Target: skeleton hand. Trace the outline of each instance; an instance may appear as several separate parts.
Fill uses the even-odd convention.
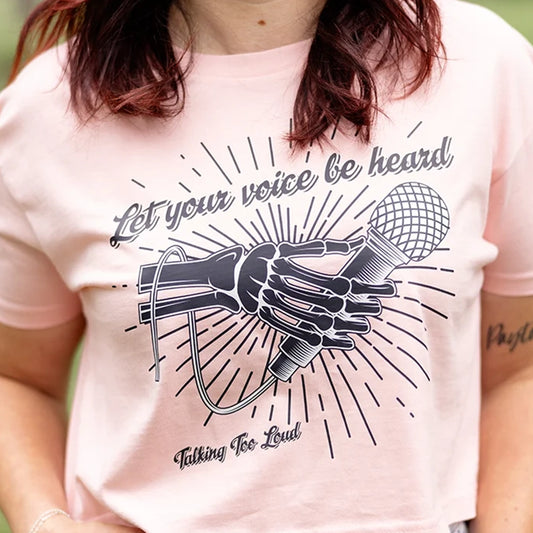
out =
[[[139,293],[152,291],[152,299],[159,290],[197,287],[211,289],[204,292],[158,300],[155,306],[156,320],[202,309],[223,308],[235,313],[242,311],[259,316],[268,325],[281,332],[315,346],[348,349],[353,348],[353,342],[348,333],[368,333],[370,326],[366,317],[380,315],[381,305],[377,297],[389,297],[395,295],[395,285],[389,281],[376,285],[369,285],[343,276],[320,273],[297,264],[293,259],[309,257],[320,257],[333,254],[353,255],[364,242],[364,237],[353,241],[316,240],[301,244],[282,243],[278,245],[270,243],[260,244],[247,253],[242,246],[236,246],[213,254],[206,259],[187,262],[170,262],[163,265],[155,289],[153,283],[158,265],[146,265],[141,267],[139,287]],[[152,303],[148,302],[140,305],[140,322],[145,323],[151,320]]]

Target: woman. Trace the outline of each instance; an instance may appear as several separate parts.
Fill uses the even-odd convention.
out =
[[[255,1],[111,2],[46,0],[28,21],[21,44],[40,34],[37,51],[44,51],[65,35],[69,42],[38,55],[0,97],[0,271],[1,478],[0,501],[15,532],[118,532],[137,528],[148,533],[184,531],[321,531],[438,533],[463,530],[468,519],[477,533],[533,531],[533,473],[531,393],[533,389],[530,314],[533,308],[533,257],[526,241],[533,214],[529,206],[532,161],[533,75],[531,46],[494,15],[480,8],[450,0],[348,2],[329,0]],[[70,357],[83,332],[85,340],[66,453],[64,403]]]

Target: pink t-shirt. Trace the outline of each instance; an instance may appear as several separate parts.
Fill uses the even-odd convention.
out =
[[[480,289],[503,295],[533,295],[533,260],[528,233],[533,224],[531,203],[533,156],[533,54],[529,44],[489,11],[453,0],[442,0],[448,62],[429,87],[408,98],[385,101],[371,145],[366,146],[342,126],[329,132],[329,142],[293,154],[284,137],[291,127],[292,107],[309,42],[258,53],[232,56],[197,56],[187,83],[186,108],[178,118],[167,121],[104,116],[80,128],[68,106],[68,85],[61,75],[63,48],[38,57],[0,97],[0,321],[21,328],[44,328],[62,323],[83,310],[88,322],[69,436],[66,477],[69,510],[75,518],[134,524],[148,533],[190,532],[280,532],[445,533],[450,523],[475,516],[480,394]]]

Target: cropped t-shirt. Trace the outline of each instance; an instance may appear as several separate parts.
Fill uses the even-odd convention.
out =
[[[533,255],[528,237],[533,224],[533,57],[531,45],[495,15],[479,7],[451,0],[441,2],[447,58],[428,85],[407,98],[385,98],[370,145],[342,123],[328,132],[327,141],[294,151],[285,138],[292,127],[292,108],[309,45],[308,41],[258,53],[223,56],[196,55],[187,81],[184,112],[169,121],[104,115],[81,125],[70,108],[68,82],[62,74],[65,48],[52,49],[34,60],[0,96],[0,322],[20,328],[48,328],[84,313],[87,325],[69,433],[65,482],[70,512],[74,518],[132,524],[148,533],[191,532],[280,532],[445,533],[449,524],[475,516],[480,396],[480,290],[508,296],[533,295]]]

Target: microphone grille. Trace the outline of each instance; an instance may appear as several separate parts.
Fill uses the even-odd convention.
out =
[[[371,216],[370,225],[386,239],[404,253],[413,261],[420,261],[432,253],[440,244],[448,232],[450,225],[450,218],[448,209],[444,201],[435,190],[425,184],[414,182],[408,182],[398,186],[389,193],[378,205]]]

